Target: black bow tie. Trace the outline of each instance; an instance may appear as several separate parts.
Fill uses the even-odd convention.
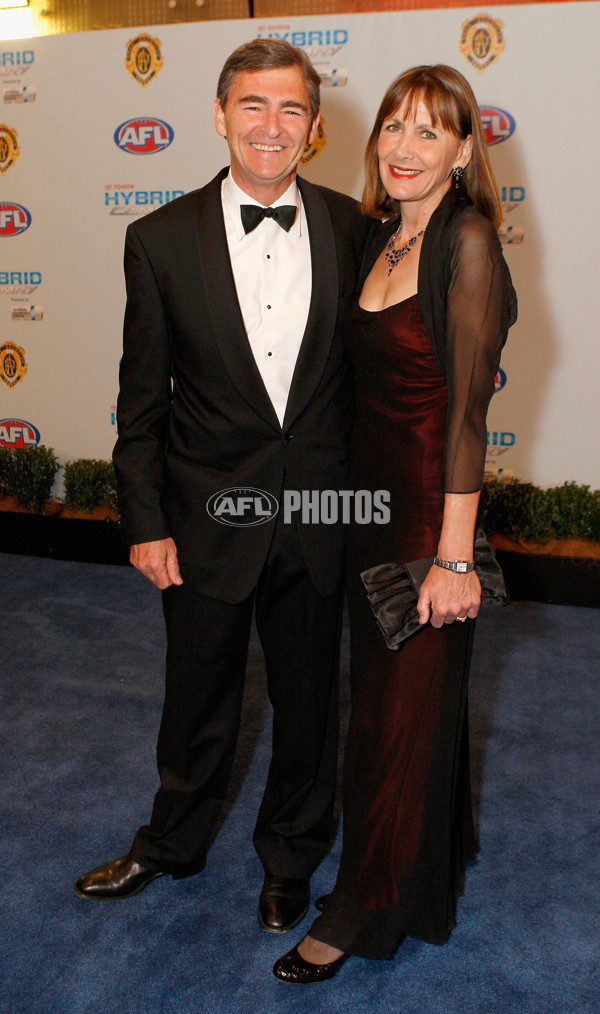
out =
[[[297,212],[297,207],[293,205],[280,206],[275,208],[269,207],[264,208],[256,205],[240,205],[242,223],[246,234],[254,230],[261,221],[266,217],[271,218],[287,232],[290,230],[295,220]]]

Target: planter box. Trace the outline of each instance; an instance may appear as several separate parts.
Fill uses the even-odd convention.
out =
[[[515,600],[525,600],[577,606],[600,607],[600,544],[581,540],[555,540],[544,545],[512,541],[503,536],[491,535],[490,540],[503,571],[511,597]]]
[[[0,552],[22,555],[46,557],[72,561],[128,565],[128,549],[122,544],[116,513],[109,507],[101,507],[87,513],[67,509],[61,504],[48,504],[39,515],[17,506],[12,499],[4,497],[0,501]]]
[[[512,599],[578,606],[584,606],[600,608],[600,560],[594,559],[499,551],[495,554],[503,570],[508,588]]]

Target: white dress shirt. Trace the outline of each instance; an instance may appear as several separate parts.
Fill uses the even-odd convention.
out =
[[[252,232],[245,234],[241,220],[240,205],[245,204],[264,206],[241,191],[229,174],[222,183],[222,200],[227,241],[237,294],[250,346],[262,378],[279,420],[282,425],[295,365],[307,322],[312,286],[310,246],[306,216],[296,182],[271,206],[296,205],[299,209],[294,223],[288,233],[272,219],[264,218]]]

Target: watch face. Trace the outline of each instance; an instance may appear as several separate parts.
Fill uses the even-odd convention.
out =
[[[462,573],[466,573],[467,571],[467,563],[463,561],[459,561],[461,562],[457,562],[456,567],[457,572]]]

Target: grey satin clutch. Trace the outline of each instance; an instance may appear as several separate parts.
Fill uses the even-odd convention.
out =
[[[417,610],[417,605],[421,586],[433,563],[434,556],[403,564],[391,563],[377,565],[361,573],[374,616],[381,630],[388,648],[396,651],[405,640],[422,628]],[[475,532],[474,553],[475,569],[481,583],[482,597],[482,607],[487,604],[506,605],[510,600],[502,572],[494,553],[481,527]]]

